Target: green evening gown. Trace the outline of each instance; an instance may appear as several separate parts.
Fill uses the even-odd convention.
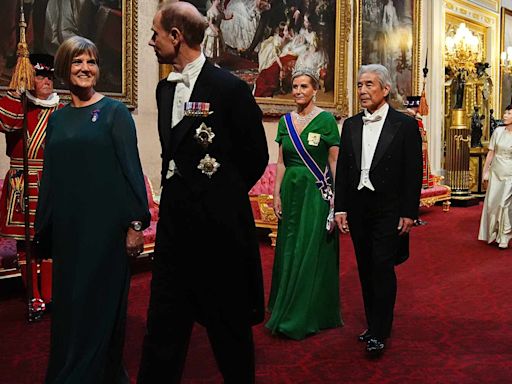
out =
[[[126,249],[126,234],[131,220],[139,220],[148,226],[149,216],[144,180],[138,153],[134,122],[127,108],[121,102],[105,97],[91,106],[76,108],[68,105],[52,115],[48,125],[45,158],[35,230],[42,233],[51,233],[51,245],[53,261],[53,297],[50,356],[45,383],[116,384],[129,382],[122,360],[129,282],[129,261]]]
[[[329,234],[325,228],[330,204],[323,200],[315,182],[315,178],[298,155],[288,134],[284,120],[280,119],[276,141],[282,146],[284,162],[286,169],[281,186],[282,219],[279,223],[270,296],[268,308],[272,315],[266,325],[273,333],[280,333],[294,339],[302,339],[323,329],[336,327],[342,325],[339,291],[339,240],[337,230]],[[323,171],[326,166],[330,146],[339,146],[339,133],[337,125],[331,114],[323,111],[313,119],[300,135],[303,145]],[[308,145],[308,138],[312,134],[320,134],[321,139],[318,146]]]

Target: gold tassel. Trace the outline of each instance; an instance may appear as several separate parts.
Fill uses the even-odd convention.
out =
[[[17,63],[9,85],[9,89],[21,93],[27,90],[34,90],[34,83],[35,71],[29,59],[29,55],[30,55],[26,41],[25,32],[27,25],[24,16],[23,7],[22,5],[21,10],[19,26],[20,28],[20,40],[17,47]]]
[[[420,102],[418,110],[418,112],[421,116],[425,116],[428,115],[429,111],[429,107],[427,102],[425,88],[425,81],[423,84],[423,89],[421,95]]]

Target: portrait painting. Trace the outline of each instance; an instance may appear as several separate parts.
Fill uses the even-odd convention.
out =
[[[358,0],[357,17],[355,23],[357,37],[354,45],[355,49],[355,77],[359,66],[369,64],[382,64],[389,70],[392,81],[392,90],[390,94],[390,104],[397,109],[404,109],[404,102],[407,96],[418,95],[419,42],[419,35],[421,0]],[[357,98],[355,96],[356,112],[359,108]]]
[[[315,72],[320,78],[320,89],[317,95],[317,104],[331,109],[338,115],[347,114],[346,82],[343,77],[346,72],[346,37],[351,27],[343,24],[343,20],[349,20],[350,16],[342,18],[346,11],[350,15],[350,0],[190,0],[204,15],[208,24],[202,46],[203,52],[209,60],[246,81],[266,115],[278,115],[290,110],[293,103],[291,91],[292,83],[292,74],[295,68],[307,67]]]
[[[500,114],[494,116],[497,118],[501,118],[501,115],[505,112],[505,108],[512,103],[512,73],[507,73],[502,67],[501,74],[501,92],[500,96],[501,100],[500,107],[501,105]],[[512,11],[502,7],[501,36],[501,52],[507,51],[507,47],[512,47]]]
[[[26,37],[30,53],[44,53],[54,55],[62,42],[75,35],[86,37],[95,43],[99,50],[101,75],[96,90],[119,99],[131,106],[135,106],[136,98],[136,88],[133,64],[136,60],[136,45],[134,44],[136,36],[135,14],[138,0],[2,0],[4,16],[4,22],[0,24],[0,89],[5,92],[16,64],[16,50],[19,38],[20,5],[23,1],[24,16],[27,24]],[[64,84],[56,80],[54,84],[57,90],[65,88]]]

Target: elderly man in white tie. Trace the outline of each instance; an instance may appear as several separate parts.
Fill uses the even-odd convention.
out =
[[[192,329],[195,322],[201,323],[206,329],[217,363],[226,383],[253,383],[255,379],[254,352],[251,326],[262,321],[264,316],[263,285],[259,250],[248,192],[263,173],[268,162],[268,152],[261,111],[245,82],[208,61],[200,49],[206,26],[204,18],[191,3],[180,1],[169,1],[161,4],[153,20],[153,35],[150,42],[160,63],[172,64],[174,72],[166,79],[160,81],[157,88],[158,128],[162,150],[162,192],[156,238],[148,319],[138,379],[139,384],[180,382]]]
[[[391,88],[391,79],[387,68],[379,64],[371,64],[360,67],[357,84],[359,101],[364,111],[344,121],[336,173],[335,219],[341,233],[350,232],[356,255],[368,328],[358,336],[359,341],[366,343],[366,351],[372,356],[378,356],[384,351],[386,339],[390,336],[392,325],[397,283],[394,267],[408,257],[408,237],[418,213],[422,174],[422,162],[421,139],[416,120],[391,108],[387,102]]]

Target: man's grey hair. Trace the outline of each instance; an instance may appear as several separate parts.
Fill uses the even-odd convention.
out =
[[[362,65],[358,73],[358,79],[365,73],[372,73],[376,74],[378,78],[382,88],[388,86],[392,89],[392,82],[390,74],[387,68],[380,64],[369,64],[367,65]]]

